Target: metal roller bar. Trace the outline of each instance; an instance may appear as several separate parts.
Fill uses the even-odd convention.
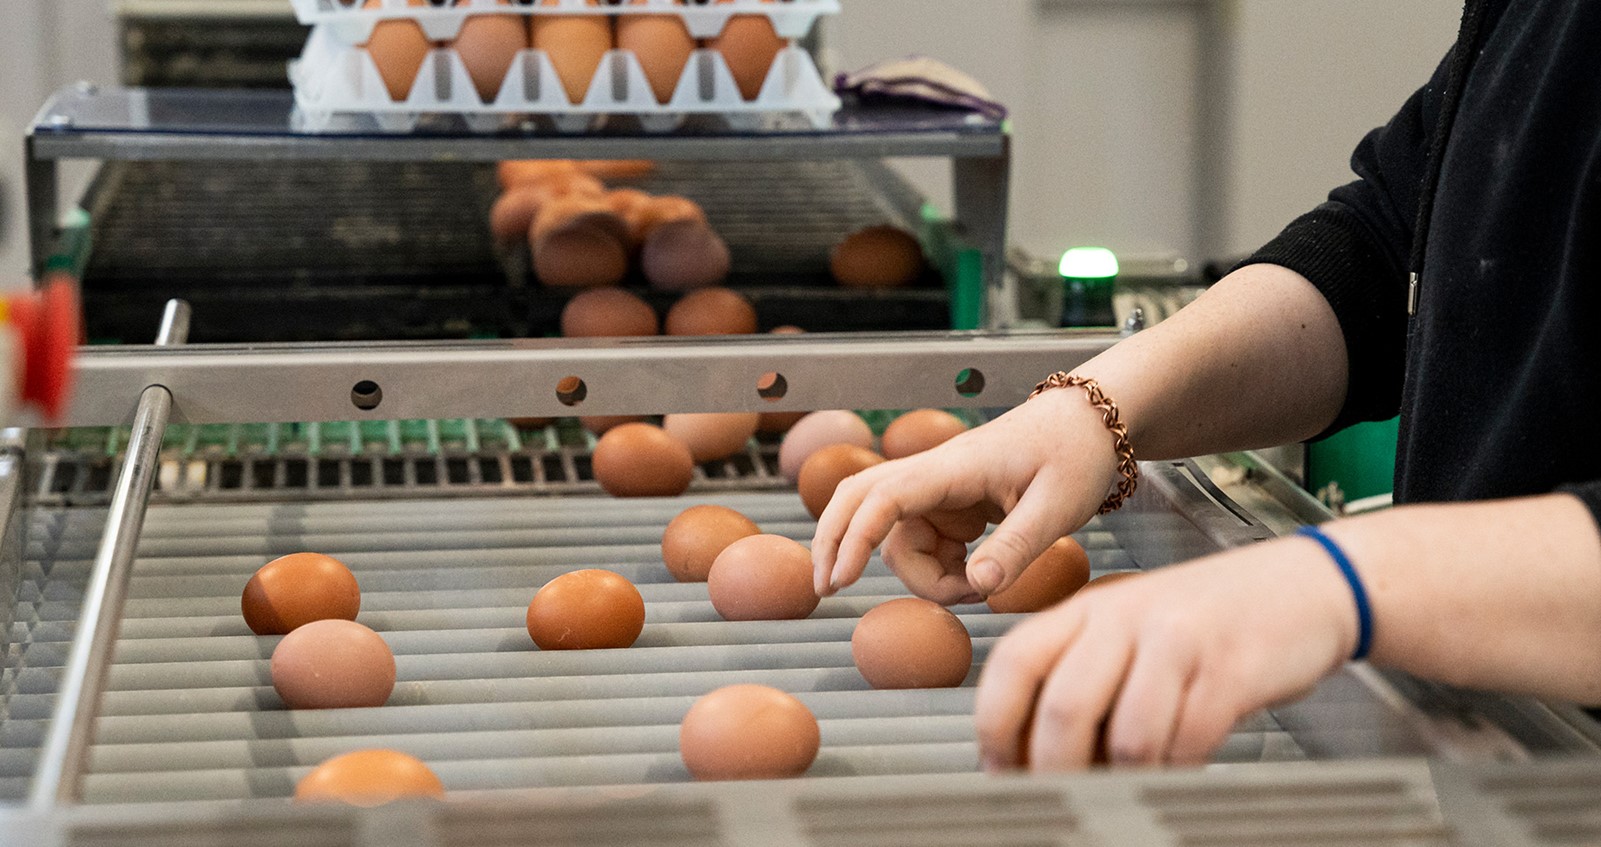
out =
[[[173,396],[160,384],[147,384],[140,393],[131,439],[83,603],[79,627],[63,674],[53,718],[30,796],[30,806],[42,810],[77,799],[92,738],[100,694],[108,674],[112,652],[117,641],[127,587],[147,505],[157,469],[159,451],[172,407]],[[182,344],[189,331],[189,306],[180,300],[169,301],[156,343],[163,346]]]
[[[1020,403],[1047,373],[1075,368],[1116,342],[1120,335],[1102,330],[1034,333],[934,333],[887,336],[752,336],[709,339],[612,339],[604,343],[569,341],[503,341],[428,343],[213,345],[164,349],[147,347],[83,348],[79,353],[78,390],[64,422],[69,426],[121,424],[128,412],[117,399],[154,382],[170,390],[180,420],[190,423],[230,423],[759,411],[798,411],[835,408],[996,407]],[[768,399],[761,388],[770,374],[782,376],[783,396]]]

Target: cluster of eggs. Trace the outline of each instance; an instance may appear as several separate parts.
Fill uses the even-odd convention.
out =
[[[453,40],[439,45],[431,42],[416,21],[399,17],[378,22],[364,48],[372,59],[392,100],[406,100],[429,50],[451,48],[459,55],[482,101],[494,101],[519,51],[530,48],[546,52],[570,103],[581,104],[606,53],[613,49],[628,50],[637,58],[657,102],[665,104],[671,99],[693,51],[701,47],[721,54],[744,100],[756,100],[778,54],[787,46],[766,15],[734,15],[718,36],[697,43],[679,15],[659,13],[613,16],[585,14],[524,15],[489,13],[470,14]],[[411,6],[441,5],[445,3],[408,0]],[[379,7],[383,0],[366,0],[364,8]],[[542,6],[556,6],[555,0],[540,0]],[[587,0],[587,6],[600,6],[599,0]],[[640,0],[629,0],[629,5],[644,5]],[[498,0],[498,5],[511,5],[510,0]],[[621,5],[614,0],[604,5]]]
[[[721,282],[729,274],[731,258],[727,245],[708,222],[705,212],[696,202],[679,196],[655,196],[630,188],[609,190],[602,179],[634,179],[653,171],[653,163],[646,161],[523,160],[502,162],[497,171],[502,192],[490,210],[490,230],[501,247],[529,246],[535,275],[542,284],[555,288],[584,288],[617,285],[636,264],[651,286],[666,291],[685,291]]]

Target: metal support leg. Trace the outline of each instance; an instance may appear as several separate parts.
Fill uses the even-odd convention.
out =
[[[79,796],[100,699],[119,632],[128,582],[159,460],[159,454],[172,406],[172,396],[164,386],[150,385],[140,397],[124,462],[114,491],[106,526],[95,560],[51,723],[30,798],[31,808],[43,812],[56,805],[74,803]],[[184,343],[189,329],[189,306],[181,300],[168,302],[157,344],[167,346]]]
[[[57,238],[57,229],[60,219],[57,160],[36,158],[34,151],[34,138],[30,135],[25,142],[25,170],[24,174],[30,250],[30,270],[35,281],[44,279],[44,269]]]
[[[1014,283],[1008,279],[1005,270],[1006,241],[1010,178],[1010,142],[1007,138],[1006,150],[1001,156],[992,158],[958,158],[953,160],[953,181],[955,212],[965,234],[983,254],[985,289],[984,327],[994,329],[1009,326],[1017,320],[1017,294]]]

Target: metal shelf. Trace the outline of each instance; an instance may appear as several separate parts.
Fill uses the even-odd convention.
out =
[[[955,214],[966,238],[983,252],[990,326],[1009,324],[1016,300],[1005,283],[1004,253],[1010,170],[1009,125],[977,114],[933,108],[847,105],[822,129],[798,116],[773,115],[753,124],[699,116],[668,132],[648,132],[636,122],[612,119],[600,131],[577,134],[559,132],[551,122],[533,119],[498,134],[474,133],[457,117],[428,118],[416,131],[404,134],[385,133],[374,121],[354,119],[343,125],[313,132],[298,124],[292,94],[284,91],[224,91],[200,89],[105,89],[82,84],[61,90],[47,102],[29,129],[26,144],[31,246],[36,274],[47,266],[59,222],[57,162],[73,159],[120,161],[236,161],[240,160],[439,161],[485,162],[516,158],[544,158],[763,161],[911,157],[938,157],[952,160]]]

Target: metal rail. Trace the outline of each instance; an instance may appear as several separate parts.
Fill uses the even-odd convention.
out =
[[[191,424],[635,414],[731,411],[799,411],[829,409],[1004,407],[1021,402],[1044,374],[1078,366],[1120,339],[1113,332],[1055,331],[1042,333],[954,333],[623,339],[597,341],[501,341],[434,343],[198,345],[167,349],[146,347],[84,348],[78,353],[78,390],[63,424],[70,426],[122,425],[127,409],[116,400],[155,382],[171,391],[180,420]],[[782,376],[783,397],[758,390],[770,373]]]
[[[68,661],[30,799],[31,807],[41,811],[76,800],[92,737],[97,707],[117,639],[128,582],[158,464],[158,456],[174,398],[161,384],[148,384],[141,392],[128,451],[111,504],[105,531],[98,549]],[[168,302],[156,344],[163,346],[183,344],[189,330],[190,309],[182,300]]]

